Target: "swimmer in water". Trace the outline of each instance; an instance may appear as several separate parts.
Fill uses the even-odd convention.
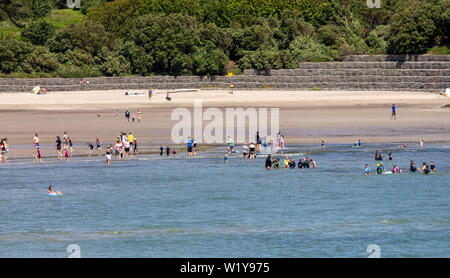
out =
[[[279,162],[279,158],[278,158],[274,160],[273,163],[273,168],[278,169],[280,166]]]
[[[49,186],[48,190],[48,194],[55,195],[64,195],[59,191],[53,191],[53,186]]]
[[[430,163],[429,169],[430,167],[430,172],[433,173],[437,172],[436,171],[436,167],[434,162],[432,160]]]
[[[381,165],[379,164],[377,164],[377,168],[376,171],[377,175],[383,174],[382,173],[383,171]]]
[[[265,165],[266,169],[267,170],[271,170],[272,168],[272,161],[270,153],[266,159]]]
[[[317,168],[317,166],[316,162],[312,159],[310,159],[310,163],[311,163],[313,168]]]
[[[410,160],[410,172],[416,172],[417,170],[417,168],[414,162],[412,161],[414,160]]]
[[[422,168],[419,168],[419,171],[425,174],[429,174],[430,172],[429,166],[425,163],[427,162],[423,162],[423,164]]]
[[[368,164],[365,164],[364,174],[365,173],[367,175],[369,175],[371,173],[371,169],[370,169]]]
[[[296,163],[295,165],[295,160],[293,157],[289,162],[289,168],[291,169],[295,169]]]
[[[398,173],[402,173],[402,170],[399,169],[397,165],[394,165],[393,170],[392,168],[392,173],[395,173],[393,174]]]

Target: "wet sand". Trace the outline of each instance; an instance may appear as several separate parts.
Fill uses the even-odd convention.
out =
[[[7,137],[10,145],[9,158],[31,157],[32,139],[35,132],[39,133],[44,157],[55,155],[54,146],[55,137],[67,131],[74,143],[75,155],[86,155],[87,142],[94,143],[97,137],[103,144],[112,143],[120,131],[132,132],[137,139],[141,150],[149,151],[157,148],[161,144],[171,144],[171,130],[176,121],[171,120],[172,111],[179,106],[192,110],[194,99],[202,101],[203,108],[216,107],[220,109],[242,107],[280,108],[280,130],[285,135],[287,143],[320,144],[323,138],[328,143],[351,143],[358,139],[364,142],[404,142],[416,144],[422,139],[426,142],[450,142],[450,108],[441,108],[446,104],[450,104],[450,98],[426,92],[365,92],[319,91],[278,91],[266,90],[234,91],[232,95],[226,90],[204,90],[196,92],[171,93],[172,101],[165,101],[165,92],[156,90],[150,101],[144,90],[132,90],[128,92],[140,94],[124,96],[124,91],[54,92],[41,96],[22,93],[0,94],[0,138]],[[143,114],[142,123],[127,122],[123,113],[128,107],[134,115],[139,108]],[[391,106],[394,102],[398,107],[397,120],[391,120]],[[116,109],[120,110],[117,118],[115,114]]]

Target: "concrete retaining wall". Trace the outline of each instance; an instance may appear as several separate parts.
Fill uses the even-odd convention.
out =
[[[228,88],[230,81],[235,82],[235,89],[306,89],[357,90],[408,90],[439,91],[450,87],[450,55],[440,56],[435,55],[375,56],[362,55],[360,56],[346,56],[342,62],[299,63],[299,69],[288,69],[264,71],[245,70],[243,75],[237,75],[232,77],[224,76],[182,76],[178,77],[168,76],[158,76],[142,77],[141,76],[82,78],[90,84],[80,84],[80,79],[65,78],[18,79],[6,78],[0,79],[0,92],[29,92],[33,87],[38,86],[44,87],[49,91],[100,90],[110,89],[131,90],[154,88],[155,89],[171,89],[188,88],[213,89]]]

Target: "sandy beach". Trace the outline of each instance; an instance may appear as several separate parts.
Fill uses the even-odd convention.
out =
[[[7,137],[10,147],[9,158],[31,157],[33,133],[37,132],[40,136],[44,156],[54,155],[54,142],[57,135],[61,136],[66,130],[74,142],[75,154],[86,154],[86,142],[94,143],[97,137],[104,143],[111,143],[121,131],[132,132],[136,137],[142,149],[155,148],[162,144],[171,144],[171,130],[176,122],[171,120],[172,111],[178,107],[192,108],[195,100],[201,100],[203,108],[216,107],[220,109],[239,107],[253,107],[280,108],[280,130],[285,135],[287,143],[319,144],[323,138],[328,143],[351,143],[360,138],[362,142],[404,142],[417,144],[420,139],[429,142],[450,142],[450,108],[441,108],[450,102],[450,98],[436,94],[425,92],[355,91],[313,91],[235,90],[232,95],[226,90],[202,90],[195,92],[171,93],[172,101],[166,101],[166,91],[156,90],[150,101],[145,90],[132,90],[128,96],[122,91],[113,91],[50,92],[46,95],[33,95],[29,93],[0,93],[0,138]],[[139,108],[143,113],[142,122],[127,122],[123,112],[128,108],[134,115]],[[398,106],[397,120],[391,120],[391,106],[394,102]],[[116,108],[120,112],[116,118]]]

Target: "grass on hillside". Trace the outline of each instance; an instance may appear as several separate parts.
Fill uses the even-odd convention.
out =
[[[438,47],[440,46],[436,46],[432,48],[428,51],[428,54],[441,55],[450,55],[450,48],[447,47],[449,46],[444,46]]]
[[[46,21],[50,23],[56,27],[56,29],[60,29],[64,27],[73,23],[77,23],[83,20],[84,16],[81,12],[71,9],[57,9],[59,10],[54,10],[47,16],[39,19],[36,21]],[[21,29],[16,26],[10,22],[6,21],[2,21],[0,24],[0,34],[7,35],[11,35],[14,39],[19,39],[21,35]],[[32,22],[31,19],[28,23]]]

